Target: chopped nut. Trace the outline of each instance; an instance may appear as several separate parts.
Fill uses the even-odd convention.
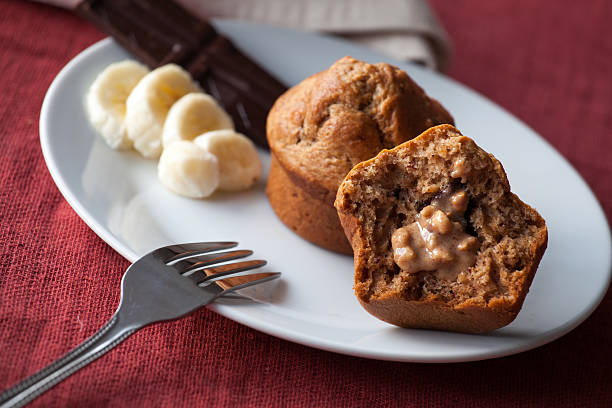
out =
[[[434,185],[429,185],[422,188],[422,193],[438,193],[440,190],[440,186],[437,184],[432,184]]]
[[[469,169],[469,164],[466,163],[464,158],[459,158],[454,161],[452,170],[451,171],[451,177],[456,178],[463,178],[468,175]]]
[[[405,247],[400,247],[395,249],[394,258],[395,262],[403,269],[409,269],[412,262],[415,258],[416,254],[411,247],[407,246]]]
[[[394,243],[392,244],[395,246],[403,245],[407,245],[409,241],[409,234],[406,230],[402,229],[398,229],[394,235],[393,236]]]
[[[449,262],[453,260],[454,258],[450,252],[442,248],[439,247],[435,248],[431,251],[431,258],[434,260],[441,262]]]
[[[430,218],[434,213],[435,211],[435,207],[428,205],[421,210],[420,215],[426,218]]]
[[[430,232],[425,229],[421,231],[421,238],[425,244],[425,247],[431,250],[438,246],[438,235]]]
[[[450,199],[450,202],[453,209],[458,212],[466,212],[469,201],[468,197],[465,191],[463,190],[452,195]]]
[[[472,249],[477,243],[478,242],[476,238],[471,236],[468,236],[462,241],[458,243],[457,248],[458,249],[462,251],[467,251]]]
[[[447,234],[451,231],[453,227],[447,215],[441,210],[437,210],[431,218],[431,223],[433,230],[443,235]]]

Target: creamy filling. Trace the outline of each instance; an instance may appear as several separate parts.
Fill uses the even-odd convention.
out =
[[[460,221],[464,219],[469,199],[464,189],[452,193],[447,191],[419,212],[415,222],[394,231],[391,240],[395,263],[404,271],[411,273],[417,273],[423,271],[433,271],[437,277],[448,280],[455,280],[460,272],[466,271],[470,267],[474,265],[479,242],[476,238],[466,233]]]

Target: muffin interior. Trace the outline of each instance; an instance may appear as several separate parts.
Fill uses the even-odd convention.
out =
[[[455,131],[448,131],[448,126],[407,143],[392,151],[385,151],[352,171],[341,188],[342,208],[355,217],[361,229],[359,236],[362,241],[356,256],[355,292],[364,301],[393,295],[408,300],[432,300],[444,302],[452,306],[468,301],[485,306],[491,299],[504,297],[510,300],[519,298],[523,283],[528,277],[531,265],[537,257],[536,248],[547,238],[544,221],[535,210],[523,203],[511,192],[505,173],[497,160],[478,147],[472,140]],[[477,239],[474,264],[456,272],[455,276],[441,275],[436,270],[406,271],[401,269],[395,261],[391,240],[393,232],[416,222],[422,210],[456,191],[465,191],[468,201],[466,210],[452,220],[460,224],[464,233]]]

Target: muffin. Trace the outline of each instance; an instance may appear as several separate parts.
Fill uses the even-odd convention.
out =
[[[338,187],[353,166],[376,155],[380,151],[418,136],[421,132],[434,125],[453,122],[452,117],[438,102],[428,97],[424,92],[405,72],[386,63],[369,64],[346,56],[336,62],[327,70],[311,76],[289,90],[278,99],[269,113],[267,121],[267,135],[272,157],[266,191],[271,205],[279,218],[299,235],[313,243],[334,251],[351,254],[352,250],[343,231],[333,204]]]
[[[532,208],[512,193],[503,167],[497,160],[452,126],[442,125],[428,130],[416,138],[400,145],[354,167],[339,187],[335,204],[340,220],[353,248],[355,269],[354,290],[359,301],[368,312],[386,322],[403,327],[434,329],[473,333],[487,332],[509,324],[517,316],[547,245],[547,230],[544,219]]]

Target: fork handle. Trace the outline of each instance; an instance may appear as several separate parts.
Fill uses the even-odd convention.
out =
[[[100,357],[120,343],[141,327],[123,324],[116,312],[107,323],[94,334],[68,353],[41,370],[0,394],[0,408],[21,407],[27,404],[37,397],[85,366]]]

